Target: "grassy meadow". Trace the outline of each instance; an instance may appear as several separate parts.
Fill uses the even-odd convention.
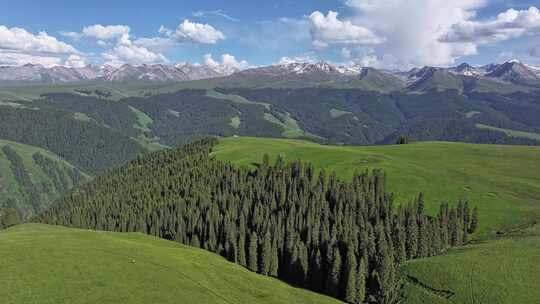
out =
[[[328,171],[335,171],[341,178],[350,178],[355,172],[366,169],[382,169],[388,174],[388,185],[399,203],[406,202],[415,197],[420,191],[424,193],[428,212],[436,212],[441,202],[455,203],[460,199],[465,199],[479,208],[480,218],[480,236],[488,237],[495,232],[519,227],[530,226],[540,218],[540,147],[504,146],[441,142],[424,142],[405,145],[371,146],[360,147],[324,145],[298,140],[248,138],[237,137],[221,139],[219,144],[214,150],[215,156],[220,159],[243,165],[250,165],[261,161],[265,152],[273,158],[280,154],[287,160],[301,159],[312,163],[318,168],[324,168]]]
[[[2,274],[1,302],[5,304],[90,303],[283,303],[340,303],[336,300],[288,285],[275,279],[258,275],[209,252],[137,233],[117,233],[82,230],[38,224],[24,224],[0,232],[0,267]]]

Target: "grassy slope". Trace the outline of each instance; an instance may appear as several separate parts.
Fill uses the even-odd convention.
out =
[[[532,139],[538,141],[540,141],[540,134],[536,133],[521,131],[506,129],[491,126],[482,124],[476,124],[476,127],[480,129],[487,129],[489,130],[501,132],[506,134],[507,136],[512,137],[518,137]]]
[[[337,172],[341,177],[350,178],[356,170],[379,168],[384,169],[388,174],[389,187],[396,195],[399,202],[408,201],[420,191],[425,192],[428,211],[435,212],[441,201],[455,202],[459,199],[467,199],[480,210],[481,234],[485,237],[491,230],[499,230],[532,224],[540,215],[540,148],[536,147],[481,145],[457,143],[429,142],[397,146],[381,146],[359,147],[329,146],[295,140],[247,138],[228,138],[221,140],[215,151],[218,158],[248,165],[260,161],[265,153],[275,156],[281,154],[287,159],[301,159],[312,162],[315,166]]]
[[[217,157],[248,165],[261,160],[265,152],[271,155],[283,154],[287,159],[301,158],[318,166],[333,170],[343,177],[350,177],[354,170],[364,168],[383,168],[389,175],[389,185],[397,194],[398,200],[413,197],[418,190],[426,191],[428,202],[428,210],[433,211],[440,200],[455,200],[461,197],[467,198],[480,209],[481,222],[481,234],[476,236],[483,240],[461,248],[449,251],[444,255],[410,262],[402,267],[402,272],[415,278],[422,284],[407,281],[405,290],[406,303],[441,303],[531,303],[540,298],[540,292],[537,287],[540,283],[540,225],[519,231],[518,235],[495,239],[488,234],[489,230],[528,226],[540,219],[540,148],[532,147],[504,146],[433,142],[396,146],[368,147],[347,147],[323,146],[303,141],[246,138],[222,139],[216,150]]]
[[[430,290],[416,284],[407,284],[408,303],[423,303],[417,299],[422,299],[428,303],[535,303],[540,297],[540,274],[540,233],[524,236],[514,236],[466,246],[462,248],[451,250],[447,254],[427,259],[421,259],[407,263],[402,269],[405,274],[417,278],[423,283],[434,289],[450,291],[454,294],[448,294],[450,299],[444,299],[436,295]]]
[[[33,303],[245,303],[337,303],[337,301],[308,291],[292,287],[280,281],[255,274],[212,253],[139,234],[124,234],[81,230],[37,224],[20,225],[0,233],[0,268],[2,272],[2,283],[0,298],[4,304]]]
[[[50,178],[43,171],[40,166],[36,164],[33,158],[33,154],[39,152],[45,156],[56,161],[60,161],[64,165],[70,168],[73,168],[73,166],[56,155],[49,151],[36,147],[0,139],[0,148],[6,145],[8,145],[18,153],[23,160],[25,168],[29,174],[34,185],[40,185],[43,183],[51,183]],[[21,200],[24,195],[25,190],[21,188],[15,179],[10,168],[10,162],[0,149],[0,201],[10,198],[16,199],[21,205]],[[59,197],[61,195],[55,191],[54,187],[51,186],[52,193],[49,194],[48,199],[50,201]],[[20,206],[22,210],[26,210],[26,206]]]

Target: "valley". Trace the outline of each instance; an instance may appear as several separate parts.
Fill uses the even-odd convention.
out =
[[[212,303],[250,302],[257,303],[332,303],[338,299],[353,302],[363,297],[371,303],[398,296],[404,303],[507,303],[516,298],[526,303],[537,296],[526,292],[535,284],[537,268],[530,266],[539,243],[536,226],[540,217],[540,138],[540,107],[536,83],[516,77],[520,62],[498,66],[501,84],[488,72],[468,66],[417,69],[404,76],[374,69],[345,69],[321,63],[250,69],[207,79],[160,80],[126,76],[135,71],[128,66],[111,78],[49,84],[11,84],[0,89],[0,146],[9,147],[0,151],[0,219],[16,212],[21,221],[47,223],[18,225],[0,233],[12,248],[0,247],[7,259],[2,266],[13,270],[8,292],[10,303],[43,303],[43,299],[84,303],[87,296],[97,301],[145,302],[150,297],[171,303],[180,296]],[[383,257],[385,238],[398,243],[399,222],[368,217],[369,227],[358,225],[362,245],[371,238],[373,251],[352,242],[335,206],[342,198],[328,199],[328,220],[339,233],[328,230],[320,244],[310,238],[316,229],[300,199],[290,215],[256,203],[240,212],[229,206],[249,203],[251,195],[237,187],[240,180],[251,184],[266,160],[272,165],[277,159],[316,176],[322,170],[346,183],[357,180],[379,180],[378,169],[384,171],[392,217],[411,216],[418,207],[418,225],[405,224],[407,241],[418,230],[418,254],[407,244],[405,254],[390,245],[391,256],[406,255],[400,262],[377,262],[375,248]],[[28,294],[14,292],[21,286],[44,281],[54,265],[67,258],[77,272],[58,271],[57,278]],[[340,263],[355,263],[358,294],[346,292],[351,272],[332,264],[337,258]],[[84,274],[88,279],[76,283],[88,292],[64,289],[52,294],[57,285]],[[37,270],[32,276],[19,272],[20,259],[34,259],[45,249],[52,254],[25,266]],[[224,176],[201,175],[208,180],[189,183],[190,189],[177,186],[213,167],[222,169]],[[216,145],[202,155],[189,144],[203,138],[217,138]],[[337,267],[333,285],[312,283],[313,277],[330,275],[330,267]],[[237,194],[229,196],[211,187],[222,178]],[[449,220],[447,241],[438,240],[438,225]],[[470,228],[470,212],[477,210],[478,227]],[[256,263],[252,264],[250,245],[258,245]],[[137,280],[124,282],[119,275],[127,271]],[[230,235],[241,229],[250,229],[233,242]],[[137,76],[160,67],[137,67]],[[245,287],[247,280],[258,286],[256,292]],[[292,227],[299,230],[294,237],[284,235]],[[271,251],[275,262],[263,263]],[[313,263],[322,263],[320,274],[316,272]],[[47,238],[59,248],[51,252]],[[383,229],[398,229],[383,237]],[[75,229],[125,232],[120,234]],[[126,294],[115,294],[117,288],[125,288]],[[238,172],[240,179],[229,177],[230,172]],[[512,277],[497,275],[501,268]],[[453,224],[454,214],[464,222]],[[291,275],[289,268],[306,275]],[[167,240],[160,240],[132,232],[142,233]],[[358,248],[352,259],[350,246]],[[401,138],[408,144],[394,145]],[[239,248],[245,248],[244,263]],[[221,204],[217,210],[208,203]],[[379,272],[388,279],[381,282]],[[150,278],[141,275],[154,272]]]

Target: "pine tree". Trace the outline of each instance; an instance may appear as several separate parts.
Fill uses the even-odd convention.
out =
[[[332,249],[332,260],[328,261],[329,267],[327,278],[326,289],[327,293],[332,296],[337,297],[339,296],[339,289],[341,270],[342,265],[341,264],[341,255],[338,247],[337,246]]]
[[[407,240],[406,243],[407,255],[409,259],[415,258],[417,256],[418,244],[418,226],[416,217],[416,213],[417,209],[413,208],[410,205],[408,208],[406,224],[406,236]]]
[[[249,256],[248,263],[248,268],[252,271],[257,272],[258,268],[258,240],[256,232],[252,232],[250,236],[248,258]]]
[[[377,228],[377,252],[375,257],[374,272],[373,276],[375,283],[375,294],[378,303],[385,303],[389,299],[394,297],[394,291],[397,277],[396,270],[392,255],[388,248],[384,229],[380,224]]]
[[[271,255],[270,268],[270,275],[274,277],[276,277],[278,276],[279,266],[279,257],[278,248],[276,242],[274,242],[274,243],[271,250],[272,251]]]
[[[269,231],[267,231],[264,237],[264,239],[262,245],[261,258],[260,273],[267,275],[270,273],[271,267],[272,251],[271,236]]]
[[[239,235],[238,244],[238,263],[242,266],[247,267],[246,254],[245,238],[245,234],[241,234]]]
[[[310,288],[316,291],[322,291],[323,287],[323,278],[322,273],[323,271],[321,261],[321,253],[319,249],[317,249],[317,251],[311,255],[309,280],[309,284]]]
[[[345,281],[344,300],[349,303],[355,303],[358,295],[357,292],[357,268],[356,255],[353,248],[350,247],[347,251],[346,261],[345,266]]]
[[[356,280],[356,293],[357,291],[356,299],[356,303],[364,303],[366,296],[366,282],[367,268],[367,264],[364,258],[361,258],[359,264],[358,264]]]

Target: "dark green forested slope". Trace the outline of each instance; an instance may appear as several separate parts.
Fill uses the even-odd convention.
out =
[[[18,108],[7,106],[0,106],[0,138],[43,148],[56,154],[86,172],[94,174],[121,163],[144,151],[143,147],[137,142],[119,131],[76,116],[75,113],[43,107],[31,109],[29,104],[27,108]]]
[[[313,87],[280,89],[274,88],[255,89],[237,88],[219,88],[206,90],[186,89],[180,91],[120,99],[116,101],[106,100],[98,96],[63,93],[49,93],[31,103],[19,102],[19,106],[46,108],[70,112],[76,118],[106,127],[143,142],[157,142],[171,146],[177,146],[208,135],[225,137],[235,135],[269,137],[307,138],[326,143],[363,145],[385,143],[394,143],[402,133],[418,141],[433,140],[460,141],[476,143],[538,145],[540,141],[534,137],[518,135],[523,133],[513,132],[519,136],[509,136],[503,130],[527,132],[533,134],[540,134],[540,106],[538,92],[495,93],[491,92],[463,92],[456,90],[429,90],[421,93],[401,92],[384,93],[359,89],[340,89]]]
[[[280,158],[272,166],[266,157],[255,171],[216,160],[209,155],[217,141],[208,139],[173,150],[167,150],[140,157],[72,191],[36,219],[45,223],[103,230],[127,232],[137,231],[202,248],[220,254],[230,260],[261,274],[278,277],[289,282],[354,303],[364,302],[392,302],[399,298],[401,284],[397,270],[398,265],[411,259],[436,255],[450,247],[463,244],[478,226],[478,213],[461,201],[455,209],[443,204],[436,216],[425,216],[423,195],[419,195],[413,202],[393,208],[393,196],[386,192],[386,179],[382,172],[360,173],[347,182],[337,178],[335,174],[317,173],[312,165],[300,162],[286,163]]]
[[[40,148],[0,139],[0,209],[11,208],[17,210],[17,217],[25,219],[38,213],[49,206],[52,201],[58,198],[69,189],[88,180],[88,176],[83,172],[50,152]]]

